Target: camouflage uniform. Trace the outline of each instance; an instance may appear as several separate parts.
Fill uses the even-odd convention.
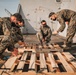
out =
[[[12,45],[12,39],[10,38],[10,34],[11,24],[10,20],[7,19],[9,18],[0,18],[0,24],[2,27],[2,28],[4,35],[1,41],[0,46],[0,54],[2,54],[3,53],[5,49],[9,47],[9,45],[12,47],[14,47],[10,45]],[[10,41],[11,41],[11,42],[10,43]]]
[[[37,36],[40,42],[42,42],[42,39],[45,38],[45,44],[49,43],[51,39],[52,31],[51,33],[51,28],[47,25],[45,26],[41,26],[40,28],[40,32],[37,33]]]
[[[12,23],[11,34],[12,38],[14,41],[14,43],[18,42],[19,40],[23,42],[24,42],[22,32],[21,34],[21,30],[19,26],[14,24],[15,23]]]
[[[68,21],[69,22],[67,31],[66,40],[65,44],[68,46],[71,46],[73,37],[74,37],[76,30],[76,12],[75,12],[71,10],[66,9],[62,10],[56,13],[57,15],[57,21],[59,21],[60,25],[61,25],[59,29],[58,28],[58,32],[62,32],[64,30],[65,26],[65,22]]]
[[[4,36],[1,41],[0,48],[0,54],[2,54],[7,47],[9,51],[10,49],[12,51],[14,48],[15,43],[16,43],[20,40],[24,41],[23,40],[23,38],[19,28],[17,28],[15,24],[10,22],[10,19],[8,18],[0,18],[1,23],[0,21],[1,24],[0,25],[1,25],[3,30]],[[14,25],[14,26],[13,27],[13,25]]]

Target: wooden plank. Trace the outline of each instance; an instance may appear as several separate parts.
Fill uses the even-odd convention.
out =
[[[48,66],[49,72],[52,72],[56,70],[52,67],[51,63],[46,63]],[[51,60],[49,58],[49,57],[46,57],[47,61]]]
[[[43,72],[47,72],[47,68],[45,58],[44,53],[40,53],[40,68],[43,69]]]
[[[60,52],[56,52],[56,54],[60,60],[67,72],[74,72],[74,71],[64,58],[61,54]]]
[[[11,69],[11,68],[15,62],[17,58],[18,57],[10,57],[5,63],[2,67],[3,68],[7,69]]]
[[[8,60],[6,61],[8,63],[7,65],[9,65],[9,67],[11,67],[11,68],[7,68],[3,66],[1,68],[3,68],[3,69],[0,69],[0,75],[3,75],[3,73],[6,73],[8,75],[9,72],[12,72],[13,69],[14,69],[15,66],[16,66],[16,63],[14,63],[14,60],[16,59],[11,57],[9,59],[12,58],[11,60],[11,62],[10,62],[10,60],[9,61]],[[18,55],[16,58],[18,59],[21,55]],[[11,63],[11,62],[13,62]],[[13,59],[13,60],[12,59]],[[10,62],[10,63],[9,62]],[[10,65],[9,65],[10,64]]]
[[[63,49],[59,49],[55,48],[53,49],[36,49],[36,52],[40,52],[38,53],[42,52],[46,53],[53,52],[63,52]]]
[[[18,48],[18,52],[21,53],[25,52],[23,51],[27,51],[30,52],[28,51],[36,52],[35,49],[27,49],[24,47],[22,48]]]
[[[17,68],[17,70],[22,70],[24,66],[28,53],[29,52],[24,52],[20,62],[19,63],[19,64]]]
[[[32,53],[31,56],[29,67],[29,70],[31,70],[35,71],[35,63],[36,57],[36,53]]]
[[[76,73],[48,73],[44,74],[40,73],[36,73],[30,72],[31,73],[27,72],[21,72],[23,73],[16,72],[18,73],[8,73],[11,75],[31,75],[29,74],[34,75],[76,75]],[[5,73],[4,73],[1,75],[9,75]]]
[[[58,68],[58,67],[57,63],[56,63],[52,53],[48,53],[49,58],[52,66],[52,68]]]
[[[71,61],[75,59],[76,59],[74,56],[73,56],[68,52],[63,52],[63,53],[66,57],[69,62],[76,68],[76,61]]]

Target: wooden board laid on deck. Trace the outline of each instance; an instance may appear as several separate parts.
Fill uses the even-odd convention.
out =
[[[9,69],[9,71],[15,62],[17,58],[18,57],[12,57],[10,58],[9,58],[1,68],[4,69]]]
[[[30,72],[33,73],[48,74],[48,75],[52,74],[53,71],[55,74],[59,73],[59,74],[63,72],[63,73],[67,73],[63,75],[66,75],[68,73],[72,73],[72,74],[76,73],[76,69],[75,71],[76,67],[76,62],[70,60],[73,58],[74,59],[76,58],[73,56],[68,52],[69,53],[65,52],[61,52],[63,53],[57,52],[52,52],[48,53],[50,52],[44,53],[46,52],[37,53],[32,51],[30,52],[31,51],[28,51],[24,52],[21,56],[21,58],[13,57],[8,59],[2,67],[2,69],[0,69],[0,71],[4,69],[6,67],[4,66],[5,64],[7,69],[11,69],[14,64],[15,63],[16,63],[16,67],[15,65],[14,67],[11,71],[12,74],[12,70],[13,71],[18,74],[18,72],[23,73],[24,71],[26,75],[26,73],[30,74]],[[66,69],[65,70],[62,68],[64,70],[61,71],[60,65],[62,65],[61,68],[62,66]],[[16,61],[18,62],[15,62]]]
[[[62,53],[58,52],[56,53],[59,59],[65,68],[67,72],[74,72],[74,71],[64,58],[61,54]]]
[[[35,71],[35,63],[36,57],[36,53],[32,53],[31,56],[29,68],[30,71]]]
[[[17,67],[17,70],[22,70],[24,66],[28,53],[29,52],[24,52],[20,61]]]
[[[67,59],[68,62],[70,63],[76,68],[76,58],[69,53],[70,52],[66,52],[64,53],[63,53]],[[76,69],[75,69],[75,70],[76,70]]]

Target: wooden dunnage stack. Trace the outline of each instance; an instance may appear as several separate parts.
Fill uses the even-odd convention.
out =
[[[63,53],[57,52],[46,52],[48,53],[42,52],[38,53],[38,52],[36,53],[32,48],[32,50],[30,49],[25,51],[24,52],[24,53],[19,56],[21,57],[10,57],[1,68],[0,70],[0,74],[7,75],[7,73],[11,74],[12,75],[31,75],[29,74],[34,75],[76,75],[76,61],[74,61],[75,57],[73,56],[68,52],[61,52]],[[26,69],[27,67],[27,71]],[[5,71],[7,72],[4,72]]]

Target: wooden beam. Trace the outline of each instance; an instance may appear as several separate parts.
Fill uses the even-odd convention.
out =
[[[43,49],[39,50],[41,49],[36,49],[36,52],[42,53],[41,52],[47,53],[52,52],[64,52],[62,51],[64,50],[55,48],[53,49]]]
[[[56,69],[52,68],[52,67],[51,63],[46,63],[48,66],[49,72],[52,72]],[[49,57],[46,57],[47,61],[51,60],[49,58]]]
[[[22,70],[24,66],[28,53],[29,52],[24,52],[22,57],[20,61],[18,67],[17,65],[17,70]]]
[[[19,72],[16,73],[10,73],[10,75],[76,75],[76,73],[63,73],[65,72],[59,73],[60,72],[56,73],[50,73],[52,72],[44,74],[42,73],[40,73],[28,72],[17,73]],[[9,75],[5,73],[4,73],[1,75]]]
[[[44,53],[40,53],[40,69],[43,69],[42,73],[43,72],[47,72],[47,68],[45,58]]]
[[[76,62],[72,60],[76,59],[74,56],[73,56],[68,52],[63,52],[63,53],[66,57],[69,62],[76,68]]]
[[[30,62],[29,67],[29,71],[35,71],[35,63],[36,57],[36,53],[33,53],[32,51]]]
[[[23,51],[27,51],[30,52],[28,51],[36,52],[35,49],[27,49],[24,47],[22,48],[18,48],[18,52],[21,53],[25,52]]]
[[[48,53],[49,58],[52,66],[52,68],[58,68],[58,66],[56,62],[55,61],[54,57],[52,53]]]
[[[65,68],[67,72],[74,72],[74,71],[64,58],[61,54],[60,52],[56,52],[56,54],[64,67]]]
[[[17,58],[18,57],[10,57],[1,68],[7,69],[10,70],[15,62]]]

